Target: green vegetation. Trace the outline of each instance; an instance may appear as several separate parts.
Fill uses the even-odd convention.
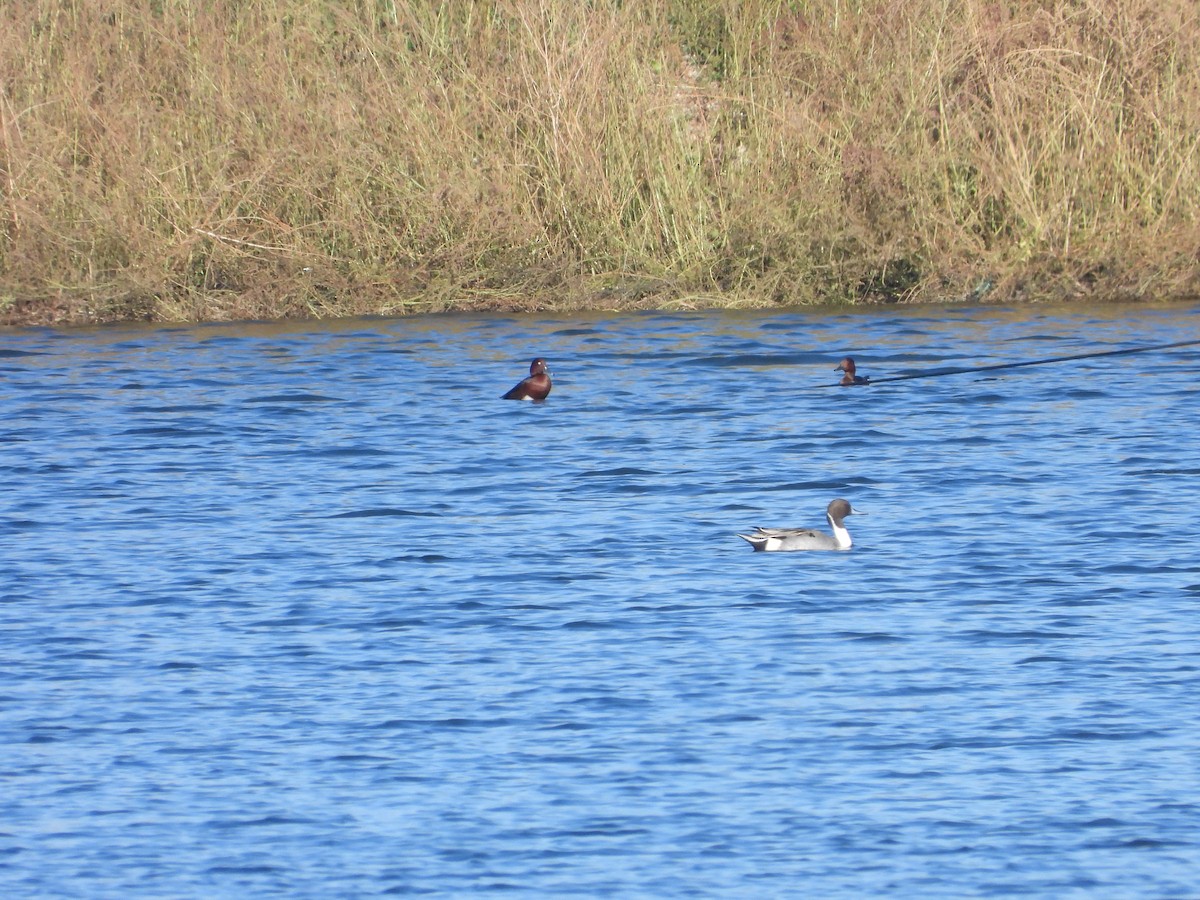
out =
[[[1200,7],[1192,0],[615,0],[33,0],[0,4],[0,322],[211,319],[463,309],[606,308],[1055,297],[1177,297],[1196,293],[1200,237]]]

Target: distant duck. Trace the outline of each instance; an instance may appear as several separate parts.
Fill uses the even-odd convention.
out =
[[[539,402],[545,400],[551,391],[552,383],[545,359],[539,357],[533,360],[530,365],[530,375],[524,379],[503,395],[502,399],[511,400],[527,400]]]
[[[870,378],[866,376],[857,376],[855,362],[853,358],[846,356],[833,371],[845,373],[839,384],[844,386],[855,385],[864,385],[870,383]]]
[[[844,518],[851,514],[866,514],[852,508],[851,504],[845,499],[834,499],[827,507],[826,516],[832,531],[832,535],[810,529],[780,528],[758,528],[750,535],[737,535],[751,544],[756,551],[849,550],[852,545],[851,537],[843,523]]]

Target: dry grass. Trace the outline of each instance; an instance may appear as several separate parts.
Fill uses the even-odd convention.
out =
[[[503,0],[444,4],[390,0],[34,0],[0,5],[0,322],[315,316],[435,309],[844,302],[1044,296],[1175,296],[1195,294],[1200,238],[1200,12],[1193,0],[1059,0],[1053,2],[778,0]]]

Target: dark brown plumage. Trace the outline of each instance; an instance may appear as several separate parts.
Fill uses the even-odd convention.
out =
[[[530,376],[524,379],[503,395],[502,399],[511,400],[521,400],[542,401],[549,395],[552,385],[550,374],[545,359],[539,357],[533,360],[530,366]]]

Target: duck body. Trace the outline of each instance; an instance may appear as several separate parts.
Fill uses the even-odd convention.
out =
[[[849,550],[852,545],[851,537],[844,524],[844,517],[853,514],[864,514],[853,508],[849,502],[843,499],[836,499],[827,506],[826,516],[832,535],[814,529],[796,528],[769,528],[757,527],[752,533],[737,535],[751,544],[754,550],[768,552],[820,550]]]
[[[503,395],[501,399],[512,400],[527,400],[537,402],[544,401],[551,391],[552,384],[546,361],[542,358],[535,358],[530,365],[530,375],[524,379]]]

